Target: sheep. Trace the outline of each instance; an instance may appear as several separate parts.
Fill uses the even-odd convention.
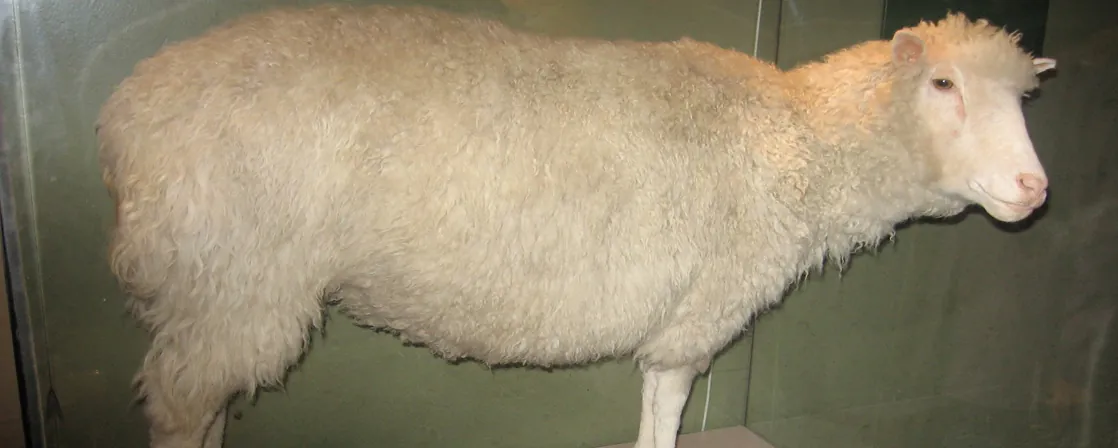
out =
[[[1056,62],[1024,53],[1015,34],[957,13],[896,32],[892,39],[865,42],[787,71],[732,50],[686,38],[670,42],[613,41],[538,35],[487,20],[420,7],[324,5],[251,13],[163,49],[135,66],[102,106],[97,131],[103,178],[117,211],[109,249],[110,264],[137,319],[151,334],[151,346],[136,377],[153,447],[220,447],[229,397],[278,384],[306,350],[309,332],[321,325],[326,306],[337,306],[362,325],[390,332],[447,360],[557,368],[631,356],[643,375],[637,448],[673,448],[691,383],[721,350],[808,274],[892,238],[897,224],[919,217],[948,217],[976,203],[997,221],[1020,222],[1046,201],[1047,179],[1027,133],[1019,101]]]

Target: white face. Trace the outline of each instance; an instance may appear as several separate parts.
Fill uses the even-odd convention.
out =
[[[948,61],[932,63],[920,89],[916,111],[932,137],[940,174],[936,187],[946,194],[961,197],[984,208],[989,215],[1003,222],[1014,222],[1026,218],[1046,201],[1048,181],[1044,169],[1038,159],[1027,131],[1021,108],[1022,92],[1016,87],[970,74]],[[1039,73],[1055,67],[1055,60],[1037,58],[1034,62],[1035,73]],[[919,47],[908,47],[908,51],[916,51],[915,60],[922,60],[923,44],[918,41]],[[898,46],[895,39],[895,51],[907,49]]]

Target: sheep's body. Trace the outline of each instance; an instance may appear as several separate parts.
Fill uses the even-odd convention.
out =
[[[827,85],[808,67],[790,75],[741,54],[688,40],[670,44],[540,38],[487,22],[421,9],[328,7],[277,11],[236,21],[189,42],[170,46],[136,68],[105,106],[99,123],[105,179],[118,205],[118,222],[112,243],[113,270],[135,299],[132,307],[153,332],[153,346],[139,377],[152,423],[153,446],[196,446],[216,418],[206,446],[219,446],[225,401],[231,393],[277,382],[303,351],[309,329],[319,324],[325,302],[334,300],[363,324],[390,330],[450,358],[466,357],[490,364],[571,365],[634,353],[647,372],[687,372],[661,381],[685,384],[759,312],[779,300],[787,287],[828,255],[844,258],[858,245],[874,244],[909,216],[957,213],[966,202],[937,194],[926,185],[937,175],[925,155],[902,130],[915,120],[907,109],[854,110],[861,125],[829,124],[815,107],[831,115],[836,107],[812,103]],[[877,42],[848,51],[849,64],[873,64],[857,87],[870,90],[891,72],[889,43]],[[641,447],[653,447],[651,400],[657,383],[647,378]],[[658,427],[655,447],[667,446],[668,430]]]

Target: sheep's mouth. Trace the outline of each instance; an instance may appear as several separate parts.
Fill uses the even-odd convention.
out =
[[[987,212],[997,219],[1006,222],[1012,222],[1022,220],[1046,202],[1047,192],[1042,192],[1030,201],[1016,201],[1006,200],[992,194],[979,182],[975,181],[969,181],[969,186],[974,192],[979,194],[982,199],[977,201]]]

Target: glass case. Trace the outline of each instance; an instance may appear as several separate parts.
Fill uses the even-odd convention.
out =
[[[978,210],[948,222],[921,222],[903,226],[892,241],[870,254],[857,255],[844,273],[831,269],[804,282],[725,350],[696,381],[683,415],[682,433],[744,425],[778,448],[914,448],[929,447],[1100,448],[1118,445],[1118,334],[1111,331],[1118,302],[1118,181],[1117,122],[1118,5],[1108,1],[722,0],[428,0],[417,3],[500,20],[517,28],[554,36],[667,41],[687,37],[731,48],[789,69],[866,40],[890,39],[896,30],[958,10],[1023,33],[1022,44],[1036,55],[1058,60],[1058,69],[1023,106],[1029,132],[1051,183],[1049,202],[1027,226],[1002,226]],[[3,32],[2,116],[3,236],[26,439],[30,447],[147,446],[146,424],[136,404],[132,381],[148,344],[147,336],[125,312],[124,296],[108,268],[106,247],[115,212],[101,178],[94,124],[100,106],[135,64],[168,43],[186,39],[239,15],[276,6],[315,3],[283,0],[123,0],[109,3],[54,0],[0,0]],[[471,362],[450,364],[391,336],[363,330],[332,310],[304,360],[292,371],[282,392],[271,391],[232,403],[225,441],[228,446],[309,447],[595,447],[635,441],[640,420],[641,374],[630,359],[611,360],[578,369],[489,369]]]

